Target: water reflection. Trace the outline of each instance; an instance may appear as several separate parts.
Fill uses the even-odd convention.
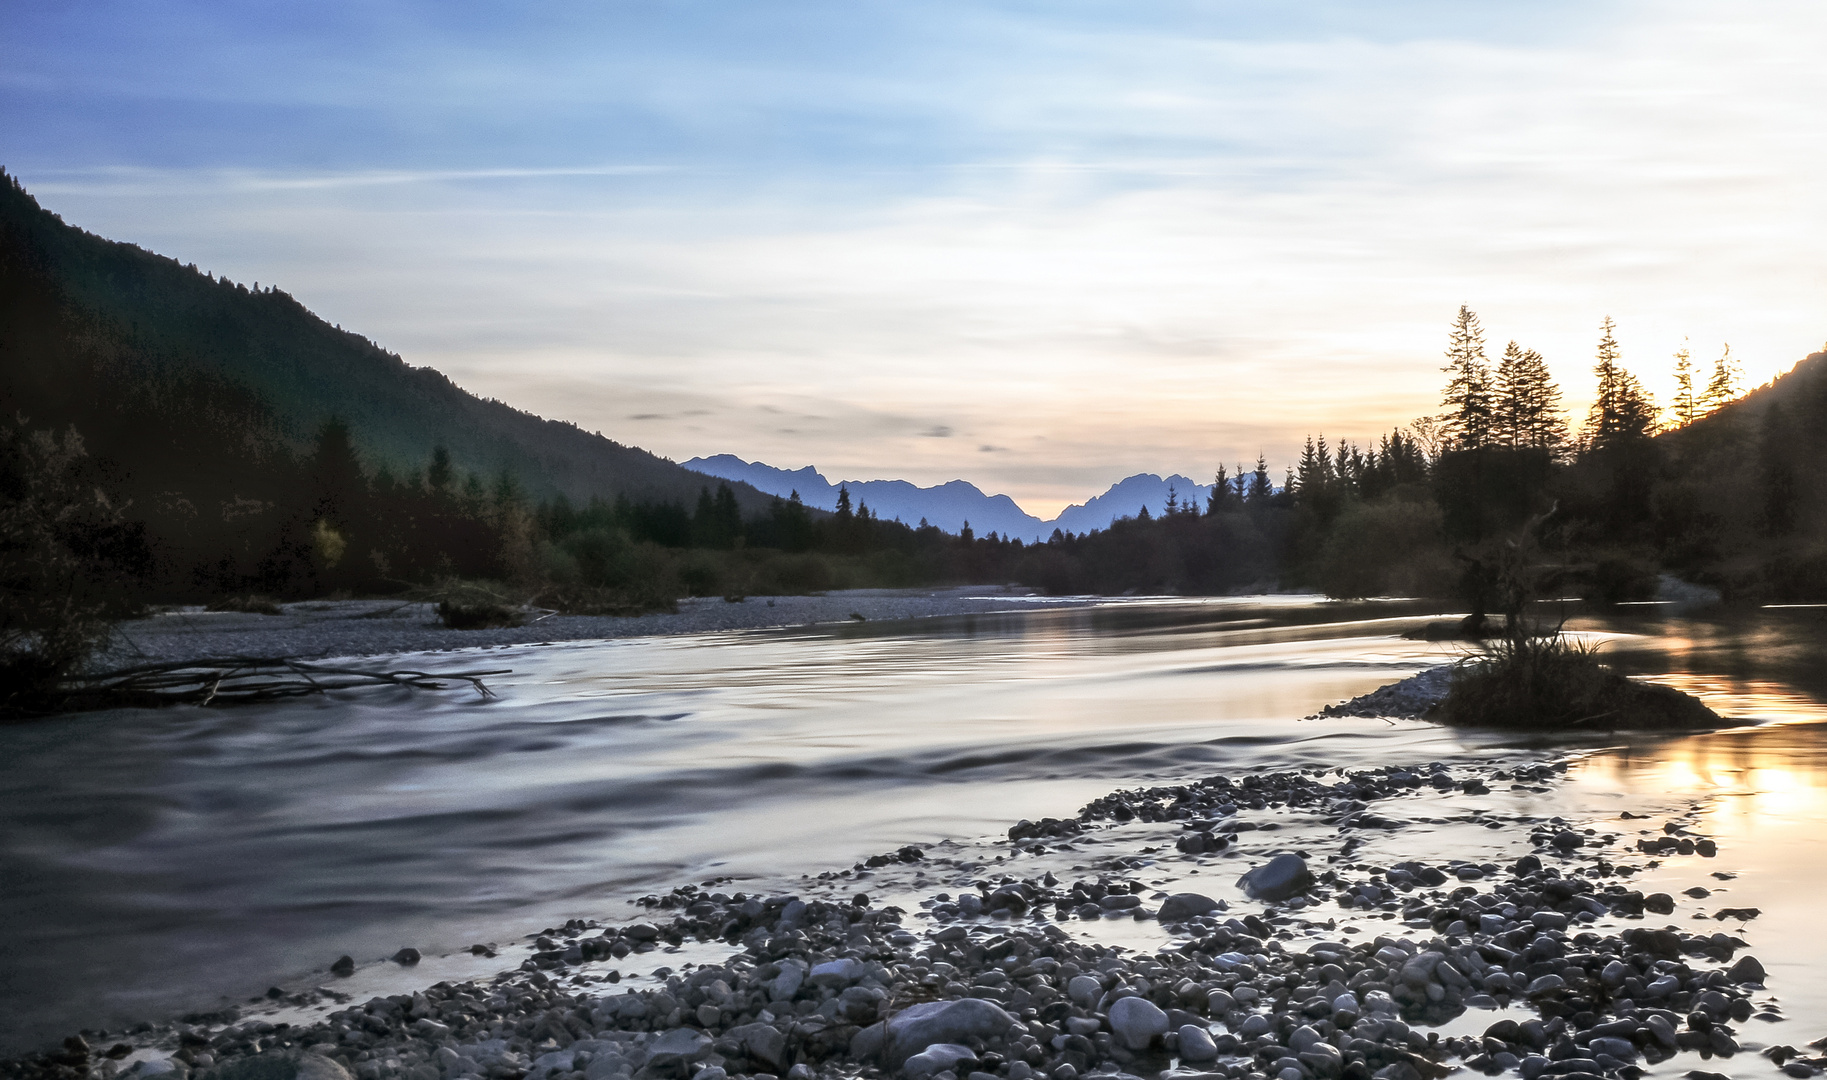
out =
[[[270,983],[302,980],[344,951],[375,958],[410,943],[432,954],[578,917],[614,916],[628,897],[685,879],[788,880],[906,844],[997,833],[1015,818],[1066,814],[1111,788],[1213,771],[1425,761],[1486,752],[1520,740],[1374,720],[1299,721],[1321,706],[1464,653],[1462,646],[1401,639],[1429,611],[1416,604],[1334,604],[1282,598],[1142,603],[837,628],[491,650],[489,666],[513,666],[494,700],[385,692],[251,710],[102,713],[0,732],[0,977],[7,1047],[63,1035],[73,1018],[117,1021],[261,992]],[[1638,742],[1586,756],[1571,799],[1603,814],[1619,789],[1715,801],[1724,855],[1745,869],[1733,890],[1777,889],[1770,838],[1820,812],[1819,718],[1821,613],[1774,612],[1733,623],[1643,615],[1581,622],[1627,667],[1699,689],[1727,716],[1794,721],[1779,729]],[[470,661],[444,653],[422,662],[461,667]]]

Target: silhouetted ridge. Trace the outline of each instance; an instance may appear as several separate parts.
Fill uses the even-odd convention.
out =
[[[208,399],[260,430],[258,441],[275,440],[301,452],[321,424],[332,416],[346,421],[367,463],[402,470],[420,466],[439,444],[448,448],[457,469],[491,476],[508,471],[535,497],[563,494],[581,503],[592,497],[691,501],[705,478],[650,453],[468,393],[434,369],[413,367],[360,335],[329,325],[283,291],[230,282],[132,245],[93,236],[40,207],[16,180],[0,174],[0,274],[4,275],[0,408],[26,413],[38,427],[76,423],[96,452],[144,467],[143,454],[116,455],[94,422],[112,412],[169,412],[179,398]],[[744,511],[760,512],[770,500],[744,484],[734,489]]]

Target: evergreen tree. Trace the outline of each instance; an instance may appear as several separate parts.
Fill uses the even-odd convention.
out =
[[[448,494],[454,480],[454,476],[450,453],[446,447],[441,445],[434,448],[431,464],[427,469],[426,480],[429,487],[434,493]]]
[[[1514,449],[1528,444],[1529,420],[1529,389],[1525,382],[1525,352],[1514,339],[1507,344],[1497,367],[1493,397],[1492,443]]]
[[[1294,473],[1291,487],[1297,500],[1303,503],[1310,502],[1323,491],[1325,485],[1324,464],[1312,437],[1308,435]]]
[[[1207,502],[1207,516],[1229,509],[1231,500],[1230,478],[1224,465],[1220,464],[1217,469],[1211,494]]]
[[[1703,409],[1709,413],[1714,411],[1736,399],[1741,393],[1741,371],[1731,355],[1728,342],[1715,366],[1701,401]]]
[[[1349,491],[1360,491],[1365,474],[1374,462],[1374,447],[1368,456],[1360,447],[1342,440],[1335,455],[1335,477],[1340,487]]]
[[[1179,504],[1175,485],[1170,483],[1170,488],[1168,497],[1165,503],[1165,516],[1172,517],[1176,515],[1179,511]]]
[[[847,490],[847,485],[841,485],[836,506],[835,514],[839,519],[848,520],[853,516],[851,499]]]
[[[1682,427],[1692,424],[1700,415],[1700,404],[1693,390],[1693,375],[1690,351],[1684,341],[1683,347],[1674,353],[1676,393],[1671,408],[1676,425]]]
[[[743,533],[743,524],[740,508],[733,491],[727,483],[720,483],[714,501],[714,512],[721,546],[733,546]]]
[[[358,456],[353,447],[348,426],[339,419],[331,418],[320,427],[314,451],[309,463],[313,517],[338,526],[346,526],[359,514],[367,494],[367,487]]]
[[[1496,444],[1512,448],[1559,449],[1566,439],[1566,423],[1560,407],[1560,393],[1539,353],[1532,349],[1524,350],[1513,340],[1507,346],[1497,372],[1493,440]]]
[[[1654,433],[1656,409],[1652,401],[1635,376],[1619,365],[1620,350],[1614,336],[1615,324],[1608,316],[1603,323],[1595,372],[1598,377],[1597,393],[1589,414],[1585,436],[1589,449],[1600,450],[1647,438]]]
[[[1462,305],[1450,333],[1446,357],[1448,362],[1441,370],[1451,375],[1443,395],[1448,433],[1455,448],[1472,449],[1484,445],[1490,438],[1493,420],[1490,370],[1484,350],[1482,329],[1477,317],[1467,306]]]
[[[1247,499],[1252,506],[1266,505],[1274,494],[1273,487],[1266,465],[1266,458],[1260,453],[1252,474]]]

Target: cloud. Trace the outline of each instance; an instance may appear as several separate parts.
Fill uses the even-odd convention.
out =
[[[1038,507],[1078,500],[1133,471],[1207,473],[1265,451],[1277,472],[1309,430],[1363,441],[1436,407],[1441,349],[1452,312],[1470,302],[1496,342],[1514,338],[1546,354],[1578,416],[1600,318],[1617,317],[1627,363],[1657,390],[1684,335],[1701,357],[1727,339],[1758,382],[1818,345],[1827,315],[1827,212],[1814,181],[1827,167],[1827,71],[1813,54],[1827,23],[1818,4],[1681,2],[1451,8],[1431,3],[1123,9],[933,6],[834,10],[772,4],[723,24],[559,12],[467,26],[455,14],[382,4],[348,11],[349,48],[320,55],[312,29],[252,30],[202,6],[181,6],[151,42],[196,64],[152,63],[100,17],[12,13],[0,83],[0,131],[25,182],[71,221],[246,281],[276,282],[322,314],[476,390],[595,429],[639,417],[641,445],[676,458],[731,451],[750,459],[818,462],[827,472],[939,482],[961,475]]]

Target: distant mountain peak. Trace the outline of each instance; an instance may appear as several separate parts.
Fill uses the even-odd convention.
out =
[[[1102,493],[1068,507],[1049,522],[1027,513],[1007,494],[987,494],[969,480],[957,479],[925,488],[900,479],[830,481],[812,465],[790,470],[750,461],[729,453],[686,460],[684,467],[722,479],[743,481],[762,491],[783,497],[796,490],[805,504],[824,509],[835,509],[839,487],[847,488],[855,505],[867,504],[878,517],[913,523],[923,520],[948,532],[959,532],[967,522],[978,536],[992,532],[1029,541],[1046,539],[1056,528],[1077,534],[1106,528],[1116,519],[1137,516],[1144,506],[1155,517],[1163,512],[1170,494],[1181,503],[1193,502],[1202,509],[1213,488],[1180,474],[1139,473],[1122,479]]]

